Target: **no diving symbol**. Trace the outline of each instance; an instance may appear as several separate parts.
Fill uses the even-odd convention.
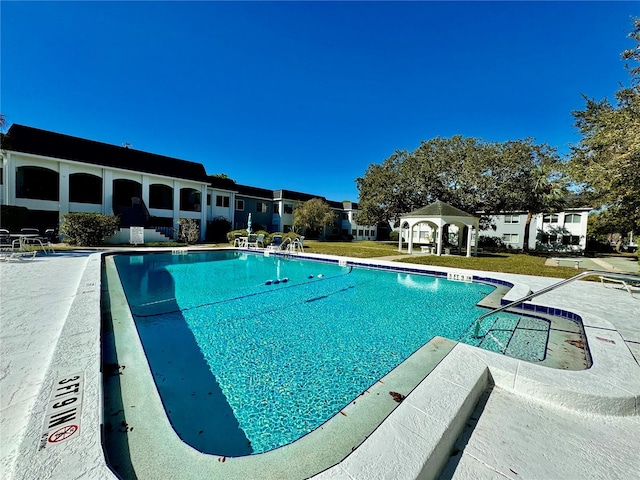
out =
[[[66,425],[68,426],[62,427],[55,431],[49,436],[48,441],[50,443],[57,443],[65,440],[69,438],[77,432],[79,427],[76,425]]]

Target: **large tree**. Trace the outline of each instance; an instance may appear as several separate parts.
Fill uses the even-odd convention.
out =
[[[314,198],[297,206],[293,213],[293,226],[297,229],[304,229],[308,231],[316,231],[326,226],[333,225],[336,219],[336,214],[331,208],[328,203],[319,198]]]
[[[623,224],[630,224],[636,229],[640,229],[640,68],[640,19],[634,19],[634,30],[628,35],[636,42],[635,47],[622,53],[622,57],[629,62],[625,66],[632,77],[630,86],[622,86],[615,94],[615,102],[605,99],[598,101],[585,97],[586,105],[584,110],[574,111],[575,124],[582,136],[580,142],[572,148],[572,157],[569,165],[572,176],[587,194],[597,202],[597,206],[604,206],[622,217],[618,223]]]
[[[437,138],[427,141],[423,141],[417,149],[411,152],[404,150],[396,152],[380,164],[370,164],[363,177],[356,178],[359,194],[359,210],[356,221],[362,224],[375,224],[379,222],[395,223],[401,215],[426,205],[438,199],[462,209],[473,211],[483,207],[488,194],[493,184],[489,160],[496,152],[496,146],[478,139],[455,136],[451,138]]]
[[[373,224],[383,221],[394,224],[401,215],[424,206],[436,200],[440,200],[471,213],[483,212],[488,216],[499,212],[522,210],[529,212],[529,222],[533,214],[558,208],[558,200],[564,197],[564,177],[560,174],[562,165],[554,149],[546,145],[536,145],[532,139],[528,139],[499,143],[455,136],[451,138],[437,138],[424,142],[413,152],[397,151],[381,164],[371,164],[363,177],[356,179],[359,190],[359,212],[356,219],[361,224]]]

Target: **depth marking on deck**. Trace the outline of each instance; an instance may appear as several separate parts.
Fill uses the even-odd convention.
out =
[[[83,372],[59,378],[54,384],[44,420],[38,450],[40,451],[51,445],[55,445],[79,436],[84,383]]]

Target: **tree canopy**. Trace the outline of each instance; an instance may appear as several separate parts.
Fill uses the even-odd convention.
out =
[[[418,148],[411,152],[404,150],[396,152],[380,164],[370,164],[364,176],[356,180],[359,191],[359,211],[355,220],[362,224],[375,224],[379,222],[387,222],[393,225],[401,215],[439,200],[471,213],[482,212],[489,215],[504,211],[526,211],[532,214],[559,208],[565,191],[566,180],[562,173],[562,164],[554,149],[547,145],[537,145],[530,139],[502,142],[486,142],[480,139],[455,136],[450,138],[437,138],[422,142]]]
[[[336,214],[331,208],[327,202],[319,198],[314,198],[298,205],[297,205],[293,213],[293,224],[294,228],[300,228],[315,231],[323,227],[331,225],[335,222]]]
[[[615,102],[609,102],[606,98],[599,101],[585,97],[585,109],[571,112],[575,119],[575,125],[583,137],[572,149],[572,156],[569,164],[571,176],[576,180],[584,193],[590,196],[598,206],[604,206],[621,218],[617,223],[626,225],[631,229],[640,229],[640,66],[636,65],[640,62],[640,19],[635,19],[634,29],[629,35],[636,43],[635,47],[622,53],[624,59],[635,63],[627,63],[626,67],[631,77],[631,84],[627,87],[621,86],[615,95]]]

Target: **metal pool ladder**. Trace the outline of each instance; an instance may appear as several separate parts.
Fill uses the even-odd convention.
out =
[[[538,296],[558,288],[569,283],[584,277],[595,275],[615,275],[616,277],[627,278],[630,280],[640,280],[640,276],[628,273],[621,273],[608,271],[594,270],[589,270],[580,273],[574,276],[551,285],[535,292],[529,294],[519,299],[492,310],[489,312],[482,315],[475,320],[474,338],[481,338],[480,331],[482,320],[490,316]]]

